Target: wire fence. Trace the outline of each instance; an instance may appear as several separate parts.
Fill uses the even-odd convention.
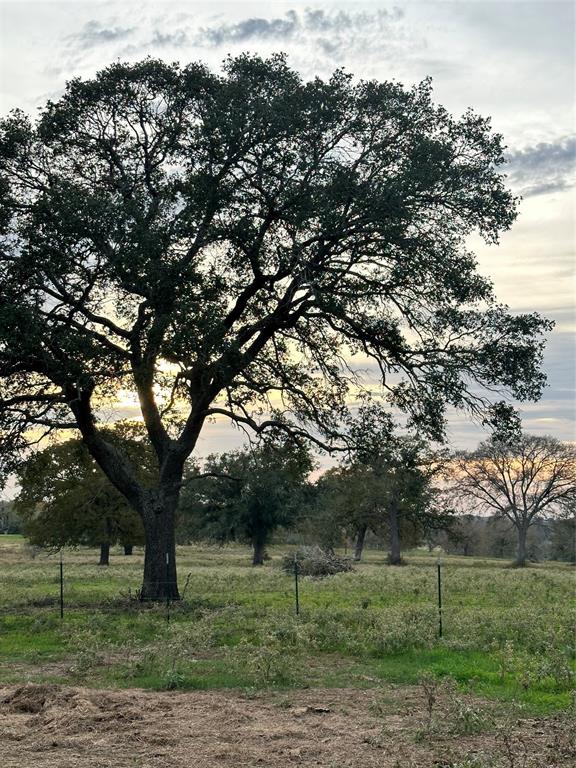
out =
[[[315,589],[307,592],[306,585],[315,583],[302,577],[298,561],[294,560],[292,574],[285,574],[283,588],[279,590],[277,579],[268,586],[248,584],[245,590],[234,589],[234,602],[243,605],[256,605],[260,608],[284,609],[300,617],[301,607],[311,609],[332,607]],[[67,611],[90,606],[110,607],[110,601],[103,600],[101,584],[92,579],[88,582],[68,575],[64,558],[60,557],[56,568],[58,577],[52,580],[56,587],[53,591],[48,585],[46,597],[31,601],[30,605],[45,609],[53,605],[58,611],[60,618],[64,621]],[[164,580],[153,582],[158,596],[144,599],[137,584],[126,582],[117,595],[129,602],[152,603],[165,606],[165,617],[169,622],[175,604],[211,607],[226,601],[226,596],[215,589],[192,591],[192,571],[184,579],[184,586],[175,600],[174,581]],[[436,564],[436,575],[430,581],[435,583],[435,600],[438,622],[438,637],[442,638],[444,634],[443,615],[443,565],[439,560]],[[362,608],[384,606],[389,602],[384,595],[371,594],[361,601]],[[432,594],[428,594],[427,607],[432,605]]]
[[[180,600],[174,601],[170,594],[162,600],[141,601],[142,558],[114,558],[109,568],[90,563],[83,552],[65,553],[62,559],[42,555],[27,561],[15,550],[11,570],[3,558],[0,573],[0,614],[6,631],[10,631],[10,617],[20,615],[57,618],[64,627],[90,619],[90,613],[120,617],[124,612],[129,623],[141,621],[136,616],[145,607],[142,621],[182,624],[233,624],[239,637],[256,638],[267,631],[288,630],[294,621],[314,645],[317,632],[326,639],[329,626],[334,640],[318,641],[318,647],[378,649],[383,653],[391,648],[428,647],[437,642],[460,648],[485,648],[510,642],[527,650],[557,645],[573,646],[573,620],[568,592],[573,589],[573,572],[568,568],[516,570],[493,564],[485,568],[422,557],[407,568],[384,566],[384,560],[373,555],[353,572],[318,579],[301,575],[297,565],[289,574],[277,567],[278,556],[269,567],[253,569],[235,553],[189,551],[180,559]]]

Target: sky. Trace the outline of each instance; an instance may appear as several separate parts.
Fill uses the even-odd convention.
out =
[[[306,78],[328,76],[339,66],[359,77],[399,81],[408,86],[432,76],[436,101],[458,116],[469,107],[492,119],[493,128],[504,136],[509,162],[506,168],[510,187],[522,197],[518,220],[497,246],[487,246],[478,239],[473,242],[481,273],[492,277],[498,298],[515,312],[538,311],[557,323],[549,338],[544,365],[549,384],[540,402],[519,406],[526,432],[552,435],[565,440],[575,440],[575,315],[574,198],[576,141],[574,104],[575,40],[575,6],[571,0],[536,2],[490,0],[449,2],[220,2],[121,2],[6,2],[0,0],[0,114],[18,107],[32,114],[48,99],[58,98],[70,77],[89,77],[112,61],[133,61],[149,56],[185,63],[201,59],[216,71],[227,54],[286,52],[290,64]],[[472,448],[487,435],[461,413],[450,416],[448,435],[453,447]],[[221,423],[206,426],[199,447],[200,454],[230,449],[244,438]]]

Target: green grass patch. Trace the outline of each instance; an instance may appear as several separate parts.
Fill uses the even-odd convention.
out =
[[[417,684],[424,673],[431,673],[440,679],[451,678],[457,682],[461,690],[483,696],[507,702],[521,703],[533,714],[546,714],[571,706],[571,692],[567,690],[559,690],[553,679],[547,678],[527,686],[522,685],[516,676],[510,673],[503,673],[499,662],[492,654],[481,651],[455,651],[448,648],[437,647],[429,650],[416,650],[405,653],[400,653],[379,661],[375,666],[375,673],[380,679],[399,684]]]
[[[142,552],[128,558],[114,552],[109,568],[98,567],[96,549],[64,552],[65,620],[59,618],[59,560],[53,556],[33,553],[19,536],[0,537],[0,655],[2,680],[47,679],[92,685],[136,686],[155,689],[276,688],[307,686],[379,686],[385,683],[416,684],[423,673],[453,678],[462,689],[499,701],[516,703],[538,714],[569,707],[574,678],[574,570],[565,565],[549,563],[522,570],[509,569],[504,561],[447,558],[443,569],[444,637],[439,641],[435,560],[423,551],[408,556],[408,565],[398,569],[385,564],[384,553],[371,551],[355,571],[320,580],[300,579],[300,617],[295,617],[293,579],[278,568],[282,548],[272,549],[272,563],[260,569],[250,568],[248,552],[240,547],[213,548],[181,547],[178,554],[181,585],[190,573],[185,599],[171,606],[169,623],[165,605],[142,605],[133,599],[141,579]],[[55,673],[52,663],[63,662]]]

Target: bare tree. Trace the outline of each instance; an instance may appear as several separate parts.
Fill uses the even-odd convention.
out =
[[[542,518],[560,513],[566,502],[576,496],[576,448],[549,436],[522,435],[520,439],[510,444],[494,440],[482,443],[475,452],[463,454],[456,459],[453,471],[453,493],[468,507],[468,511],[484,511],[509,520],[516,529],[518,538],[516,565],[526,566],[526,539],[529,528]]]

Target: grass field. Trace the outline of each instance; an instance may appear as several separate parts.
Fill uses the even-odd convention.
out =
[[[504,561],[449,557],[443,560],[443,639],[438,638],[436,559],[421,552],[408,554],[409,564],[399,569],[385,565],[384,553],[370,551],[355,571],[320,580],[300,579],[301,614],[295,617],[293,579],[278,570],[281,548],[272,548],[272,562],[260,569],[251,568],[247,549],[183,547],[179,549],[179,581],[185,599],[167,609],[164,605],[141,605],[134,597],[141,580],[142,552],[129,557],[114,553],[109,568],[98,567],[95,550],[65,551],[65,611],[64,620],[59,617],[59,557],[41,554],[33,558],[21,537],[3,535],[0,539],[0,682],[52,682],[101,687],[179,689],[239,688],[244,690],[336,687],[376,688],[384,683],[416,684],[424,678],[449,678],[458,689],[541,715],[569,708],[574,684],[574,569],[561,563],[547,563],[520,570],[508,568]]]

